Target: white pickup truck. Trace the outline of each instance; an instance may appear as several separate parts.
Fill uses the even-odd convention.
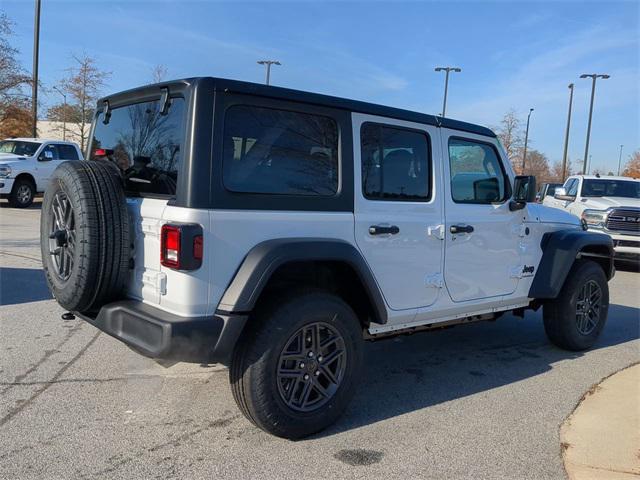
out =
[[[613,241],[616,258],[620,260],[633,260],[638,261],[640,257],[640,180],[627,177],[591,175],[576,175],[568,178],[562,187],[556,189],[553,196],[546,196],[543,201],[543,205],[562,209],[580,217],[590,231],[608,234]]]
[[[0,198],[7,198],[13,207],[26,208],[30,206],[36,194],[45,190],[53,172],[62,161],[73,160],[82,160],[83,156],[79,148],[75,143],[48,139],[26,138],[14,138],[0,141]]]

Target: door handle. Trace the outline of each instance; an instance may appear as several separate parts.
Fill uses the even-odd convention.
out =
[[[474,227],[470,225],[451,225],[450,228],[450,233],[454,234],[465,233],[471,233],[474,231]]]
[[[373,225],[369,227],[369,234],[372,235],[390,234],[394,235],[399,233],[400,229],[396,226],[387,226],[377,225]]]

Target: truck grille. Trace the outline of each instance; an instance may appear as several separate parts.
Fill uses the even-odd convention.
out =
[[[607,217],[606,227],[608,230],[640,234],[640,209],[630,209],[613,209]]]

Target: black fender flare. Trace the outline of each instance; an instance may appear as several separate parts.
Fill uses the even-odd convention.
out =
[[[339,261],[344,262],[353,268],[360,280],[371,303],[375,323],[385,324],[387,320],[387,312],[384,300],[374,276],[361,254],[353,245],[345,241],[335,239],[313,238],[289,238],[269,240],[258,244],[249,251],[223,295],[218,306],[218,311],[232,313],[243,313],[250,312],[273,273],[281,266],[292,261]]]
[[[529,298],[540,299],[552,299],[557,297],[565,281],[568,274],[576,259],[592,257],[604,265],[608,265],[604,272],[608,280],[614,276],[613,249],[613,242],[609,235],[573,229],[569,230],[561,230],[545,233],[542,238],[541,243],[543,254],[529,292]]]

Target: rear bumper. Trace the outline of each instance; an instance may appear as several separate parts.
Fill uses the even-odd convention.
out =
[[[212,362],[227,363],[247,319],[246,315],[217,314],[210,317],[181,317],[134,300],[125,300],[104,305],[97,314],[75,314],[106,333],[122,341],[144,355],[150,357],[192,362]]]

